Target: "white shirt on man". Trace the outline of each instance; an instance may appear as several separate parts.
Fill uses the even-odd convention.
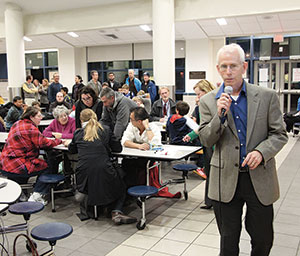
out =
[[[140,132],[138,128],[133,126],[131,122],[130,122],[127,127],[123,135],[121,142],[122,145],[124,145],[125,141],[130,141],[136,143],[142,144],[143,143],[150,143],[153,145],[161,145],[161,135],[159,127],[154,123],[149,123],[149,127],[152,131],[154,134],[154,136],[150,142],[148,139],[146,129],[140,136]]]

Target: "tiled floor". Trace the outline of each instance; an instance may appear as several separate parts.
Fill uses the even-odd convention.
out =
[[[57,255],[87,256],[104,255],[114,256],[125,255],[133,256],[138,255],[153,256],[176,255],[190,256],[194,255],[217,256],[219,252],[219,235],[212,210],[202,210],[198,207],[203,203],[204,187],[205,183],[196,176],[190,175],[189,183],[189,200],[179,199],[154,198],[147,201],[147,216],[148,224],[144,230],[138,231],[134,225],[114,226],[109,219],[101,216],[98,221],[90,220],[83,222],[79,221],[75,214],[78,210],[78,205],[70,198],[64,199],[60,197],[57,201],[58,208],[56,213],[52,213],[48,205],[43,212],[33,215],[30,223],[32,227],[42,223],[56,221],[66,222],[73,226],[74,231],[71,236],[58,242],[55,250]],[[300,141],[290,136],[289,142],[285,147],[276,157],[281,191],[281,198],[274,204],[275,214],[274,228],[275,232],[274,246],[270,255],[274,256],[300,256],[299,242],[300,238],[300,163],[298,155],[300,151]],[[250,243],[248,235],[243,228],[240,245],[240,255],[249,255],[250,249]],[[6,225],[22,221],[21,217],[8,214],[2,218]],[[167,163],[164,167],[164,176],[169,178],[178,175],[171,170],[171,165]],[[133,204],[126,208],[132,216],[140,217],[140,210]],[[29,255],[24,248],[24,241],[19,240],[18,245],[19,255]],[[38,248],[40,253],[48,248],[47,243],[38,242]],[[7,235],[10,249],[16,233]],[[172,193],[182,188],[178,185],[171,188]]]

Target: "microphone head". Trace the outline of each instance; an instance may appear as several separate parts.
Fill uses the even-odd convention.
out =
[[[230,86],[225,86],[224,91],[226,93],[230,95],[232,94],[233,90],[234,89]]]

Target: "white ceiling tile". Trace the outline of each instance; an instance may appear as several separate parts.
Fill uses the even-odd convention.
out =
[[[297,12],[290,12],[280,13],[278,14],[281,21],[282,20],[299,20],[300,18],[300,11],[295,11]]]
[[[237,23],[242,24],[256,24],[258,23],[257,20],[255,16],[240,16],[235,18],[237,22]]]
[[[179,31],[182,36],[186,39],[187,39],[206,38],[208,38],[207,37],[201,28],[197,23],[198,22],[191,21],[189,22],[180,22],[176,23],[175,27],[176,31]]]
[[[257,18],[258,22],[274,22],[279,21],[279,17],[278,14],[266,14],[262,15],[257,15]]]
[[[197,21],[199,25],[200,24],[202,26],[214,26],[212,25],[218,26],[218,24],[215,19],[207,19],[205,20],[199,20]]]

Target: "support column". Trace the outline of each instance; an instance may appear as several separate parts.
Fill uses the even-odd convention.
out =
[[[152,0],[152,18],[153,40],[153,62],[154,78],[157,85],[162,86],[170,86],[171,97],[175,100],[175,34],[174,11],[174,0]]]
[[[6,43],[7,63],[8,77],[9,99],[12,100],[13,96],[20,95],[20,89],[25,80],[26,73],[25,72],[25,50],[23,36],[24,36],[23,21],[23,16],[21,8],[15,4],[11,3],[7,3],[6,8],[4,13],[5,19],[5,33]]]

